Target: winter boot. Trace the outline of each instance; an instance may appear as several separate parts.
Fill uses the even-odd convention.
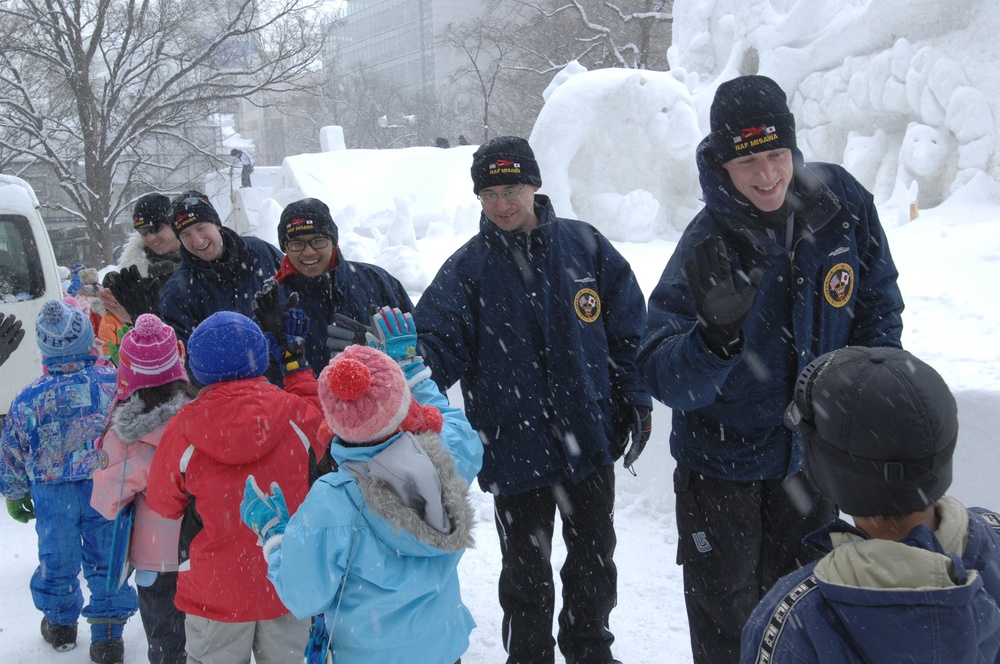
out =
[[[49,623],[47,619],[43,617],[41,624],[41,634],[44,640],[48,643],[58,652],[65,652],[76,648],[77,630],[77,625],[57,625]]]
[[[123,622],[104,622],[91,625],[91,635],[90,660],[96,664],[123,664],[124,658],[124,642],[122,636],[124,626]]]

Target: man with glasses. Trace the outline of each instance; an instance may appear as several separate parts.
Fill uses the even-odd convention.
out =
[[[130,323],[143,313],[158,313],[159,296],[163,285],[171,276],[180,262],[180,242],[170,226],[167,214],[171,200],[162,193],[149,193],[140,197],[133,207],[133,227],[136,233],[130,236],[119,260],[120,272],[109,273],[104,280],[104,288],[97,295],[108,311],[126,323]]]
[[[236,312],[252,318],[254,296],[263,286],[266,280],[278,270],[282,257],[278,249],[258,238],[250,236],[243,237],[223,226],[215,208],[203,193],[191,190],[176,197],[170,204],[169,221],[180,242],[180,265],[162,289],[159,305],[161,319],[175,330],[178,338],[186,343],[195,327],[213,313],[224,311]],[[278,373],[268,375],[274,381],[278,381]]]
[[[338,229],[327,205],[317,198],[307,198],[289,204],[282,212],[277,229],[279,245],[286,255],[274,279],[280,286],[276,291],[270,284],[260,293],[254,305],[260,325],[280,339],[284,329],[280,314],[292,293],[299,293],[298,306],[310,318],[310,326],[305,339],[305,356],[316,375],[326,366],[332,351],[340,350],[332,338],[328,344],[327,330],[338,314],[356,321],[370,321],[372,313],[385,305],[406,312],[412,311],[413,305],[401,283],[381,267],[361,262],[346,261],[338,245]]]
[[[556,510],[561,516],[567,556],[561,570],[563,601],[559,616],[558,645],[568,664],[612,664],[609,616],[617,600],[617,573],[613,558],[616,542],[613,520],[615,487],[614,464],[632,439],[624,464],[630,469],[651,434],[651,401],[635,370],[635,352],[646,316],[644,299],[631,268],[609,241],[589,224],[557,217],[547,197],[536,194],[542,183],[539,168],[527,140],[508,135],[490,140],[475,152],[471,171],[474,189],[482,205],[479,233],[447,260],[419,300],[415,310],[420,353],[442,391],[460,380],[467,416],[484,441],[484,463],[478,477],[481,488],[493,494],[502,558],[499,592],[503,615],[503,642],[510,664],[554,662],[556,644],[551,630],[555,601],[550,555]]]

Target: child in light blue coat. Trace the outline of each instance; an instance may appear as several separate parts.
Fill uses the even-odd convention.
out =
[[[482,443],[460,409],[452,408],[427,375],[407,366],[412,392],[402,369],[388,355],[367,346],[352,345],[335,357],[320,375],[318,389],[332,443],[330,453],[340,468],[318,479],[297,512],[289,519],[278,486],[265,496],[251,479],[240,514],[260,536],[269,565],[269,576],[286,606],[299,618],[323,613],[330,636],[330,653],[335,664],[410,664],[453,664],[467,648],[474,621],[461,599],[457,567],[465,548],[471,545],[474,519],[467,488],[481,467]]]

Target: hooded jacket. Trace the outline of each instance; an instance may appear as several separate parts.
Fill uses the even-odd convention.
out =
[[[671,453],[682,467],[717,478],[739,481],[783,478],[801,469],[801,444],[781,422],[798,374],[814,357],[847,345],[900,347],[903,303],[897,283],[897,273],[871,195],[840,166],[818,163],[804,164],[800,153],[793,150],[794,180],[787,197],[794,215],[790,250],[786,249],[786,227],[772,234],[748,216],[748,204],[730,193],[724,169],[711,161],[707,138],[698,148],[698,163],[706,205],[686,228],[649,299],[648,318],[636,360],[651,395],[672,409]],[[725,360],[708,349],[698,331],[696,308],[684,272],[684,262],[694,256],[694,246],[712,235],[724,239],[734,276],[760,268],[764,274],[744,330],[743,352]]]
[[[225,248],[224,258],[211,262],[203,261],[182,247],[180,265],[162,288],[159,305],[160,318],[174,329],[178,338],[186,344],[195,327],[213,313],[220,311],[232,311],[254,319],[253,304],[254,296],[278,269],[283,256],[278,249],[258,238],[239,236],[229,228],[220,228]]]
[[[159,572],[176,572],[178,568],[178,542],[181,519],[166,519],[155,512],[147,505],[146,494],[151,463],[168,422],[190,398],[185,393],[178,393],[169,401],[143,413],[142,401],[133,399],[120,403],[112,413],[111,425],[101,440],[100,467],[95,473],[91,505],[107,519],[114,520],[120,508],[134,501],[136,506],[128,558],[135,569]]]
[[[18,500],[24,497],[33,485],[90,480],[99,460],[93,443],[101,434],[116,391],[116,371],[112,368],[96,365],[97,356],[89,355],[70,362],[51,362],[46,365],[46,373],[22,389],[14,398],[4,422],[0,444],[0,491],[7,499]]]
[[[932,535],[925,527],[915,528],[906,542],[871,539],[842,520],[811,536],[814,544],[828,552],[825,557],[781,579],[757,607],[743,631],[741,664],[768,662],[775,664],[863,664],[881,662],[903,662],[953,664],[1000,663],[1000,515],[980,508],[967,509],[956,500],[945,495],[938,503],[940,526]]]
[[[146,499],[151,508],[168,519],[185,518],[184,529],[192,522],[202,525],[190,541],[190,560],[181,564],[175,603],[182,612],[222,622],[248,622],[275,619],[288,613],[268,579],[255,534],[243,525],[239,512],[247,477],[252,473],[263,488],[278,481],[292,513],[302,501],[308,489],[310,448],[318,460],[325,452],[314,436],[324,419],[313,402],[281,390],[260,377],[211,384],[169,421],[151,465]],[[299,371],[286,377],[286,389],[292,391],[298,378]]]
[[[293,292],[300,293],[299,306],[311,320],[309,330],[306,336],[306,356],[316,376],[325,367],[330,358],[331,351],[326,345],[328,326],[333,323],[335,314],[340,314],[366,324],[371,324],[372,313],[384,306],[398,308],[404,312],[412,312],[413,305],[403,286],[381,267],[360,262],[347,262],[337,247],[333,259],[334,267],[320,276],[310,277],[298,273],[287,257],[283,259],[280,271],[275,277],[279,282],[283,301]]]
[[[635,367],[635,352],[645,319],[645,302],[630,265],[602,234],[585,222],[557,218],[547,197],[535,195],[535,208],[540,224],[528,233],[503,231],[482,214],[479,232],[445,262],[414,308],[420,352],[442,391],[460,380],[468,420],[489,439],[479,480],[484,489],[509,494],[587,478],[595,469],[612,463],[613,416],[616,407],[652,405]]]
[[[427,495],[426,514],[444,514],[448,523],[445,533],[429,524],[441,522],[405,503],[385,482],[366,476],[359,470],[373,459],[387,459],[391,448],[413,434],[398,434],[374,446],[345,446],[335,437],[330,450],[340,470],[324,475],[314,484],[301,508],[291,516],[283,535],[270,538],[265,546],[270,578],[286,606],[299,618],[324,613],[336,664],[409,664],[453,664],[467,648],[474,621],[461,599],[457,566],[465,548],[472,545],[473,515],[467,496],[469,483],[479,471],[483,445],[459,409],[451,407],[430,380],[423,381],[412,389],[415,400],[440,408],[445,423],[441,434],[422,434],[415,436],[441,486],[439,497]],[[389,468],[414,468],[412,445],[405,454],[388,460]]]

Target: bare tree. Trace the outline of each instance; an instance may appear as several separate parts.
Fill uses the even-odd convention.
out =
[[[490,138],[493,121],[498,114],[512,115],[515,111],[501,92],[513,80],[515,59],[519,53],[517,34],[521,23],[508,6],[498,3],[489,7],[484,13],[459,24],[448,23],[438,35],[438,43],[461,53],[466,64],[456,69],[450,77],[450,82],[465,89],[478,106],[483,143]]]
[[[511,0],[528,10],[534,29],[526,33],[521,44],[527,57],[523,63],[534,68],[560,68],[573,59],[590,69],[611,67],[667,70],[666,52],[670,43],[673,0]]]
[[[45,166],[54,173],[69,202],[60,206],[67,215],[81,219],[104,260],[111,261],[113,218],[130,206],[135,191],[159,188],[165,173],[188,172],[193,179],[218,164],[217,143],[191,127],[206,124],[211,113],[230,108],[238,98],[292,88],[317,58],[322,42],[316,17],[325,0],[8,0],[0,4],[0,22],[5,26],[0,41],[0,150]]]

